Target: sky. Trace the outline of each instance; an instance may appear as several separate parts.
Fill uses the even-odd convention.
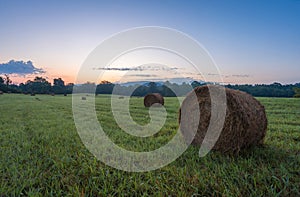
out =
[[[0,0],[0,74],[9,73],[14,83],[24,82],[36,76],[43,76],[52,82],[53,78],[62,77],[67,83],[74,82],[81,66],[91,52],[103,41],[112,35],[124,30],[144,26],[158,26],[171,28],[185,33],[202,44],[209,53],[217,65],[223,78],[224,83],[241,84],[254,84],[279,82],[285,84],[300,82],[300,0],[211,0],[177,1],[170,0],[136,1],[132,0],[124,1],[86,1],[68,0],[64,1],[12,0]],[[119,80],[115,76],[125,71],[112,70],[105,73],[105,79],[114,82]],[[156,73],[143,71],[145,73],[136,73],[136,77],[126,78],[130,80],[148,79]],[[131,66],[129,61],[123,60],[123,67]],[[193,78],[195,77],[185,75],[180,77]],[[175,66],[181,67],[180,60]],[[134,76],[128,71],[127,76]]]

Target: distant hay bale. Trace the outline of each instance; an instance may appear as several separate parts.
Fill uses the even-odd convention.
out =
[[[67,96],[66,92],[65,94],[64,92],[64,96]]]
[[[0,95],[4,94],[2,93],[4,92],[0,91]]]
[[[51,96],[55,96],[55,93],[51,93]]]
[[[225,88],[227,100],[227,106],[225,120],[222,131],[213,149],[222,152],[237,153],[242,149],[248,148],[248,147],[262,144],[266,134],[267,124],[267,120],[264,106],[252,96],[244,92]],[[196,134],[192,142],[193,145],[200,146],[202,143],[210,123],[211,113],[211,100],[208,86],[202,86],[194,89],[197,99],[195,99],[193,92],[190,92],[184,100],[179,111],[179,122],[181,131],[184,136],[188,136],[195,126],[199,123]],[[200,120],[196,117],[194,108],[198,105],[199,106],[200,114]],[[219,87],[210,85],[210,88],[214,88]]]
[[[86,97],[82,97],[82,100],[86,100]]]
[[[150,93],[152,94],[147,94],[144,98],[144,105],[145,107],[149,107],[153,105],[155,106],[161,106],[159,105],[154,105],[155,104],[159,104],[164,105],[164,100],[163,96],[158,93]]]
[[[32,93],[29,95],[34,96],[35,96],[35,93]]]

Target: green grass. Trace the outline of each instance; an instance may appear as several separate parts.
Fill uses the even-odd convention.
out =
[[[194,194],[212,196],[300,196],[300,99],[270,98],[257,98],[265,105],[268,118],[268,131],[264,147],[259,147],[244,151],[238,156],[223,155],[213,151],[203,158],[198,157],[198,148],[190,146],[185,153],[174,162],[158,170],[142,173],[126,172],[112,168],[97,160],[83,145],[76,130],[72,116],[71,97],[40,95],[35,96],[6,94],[0,96],[0,196],[22,195],[27,196],[82,196],[117,196],[122,195],[133,196],[147,195],[160,196],[190,196]],[[167,122],[160,132],[149,138],[140,138],[131,136],[119,129],[113,118],[110,108],[109,96],[97,96],[96,105],[98,118],[104,129],[114,142],[129,150],[149,151],[155,149],[168,142],[178,129],[177,120],[178,102],[173,98],[166,98]],[[150,121],[148,111],[143,106],[143,98],[131,98],[131,111],[134,120],[141,124],[145,124]]]

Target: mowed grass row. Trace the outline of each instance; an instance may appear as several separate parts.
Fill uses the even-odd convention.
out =
[[[80,195],[107,196],[123,195],[188,196],[195,194],[211,196],[280,196],[300,196],[300,99],[270,98],[257,98],[265,105],[268,118],[268,130],[264,147],[259,147],[244,151],[239,156],[223,155],[213,151],[203,158],[198,157],[198,148],[190,146],[185,153],[174,162],[160,169],[144,173],[126,172],[112,168],[97,160],[83,145],[76,130],[72,114],[72,97],[41,95],[34,96],[7,94],[0,96],[0,191],[0,195],[51,196],[65,195],[76,196]],[[129,150],[140,151],[146,151],[153,150],[167,143],[174,135],[178,128],[177,120],[179,104],[175,98],[166,98],[167,121],[161,131],[152,137],[142,138],[134,137],[122,131],[115,122],[112,115],[109,96],[104,95],[96,97],[96,108],[99,121],[108,135],[116,144]],[[130,103],[130,111],[134,120],[140,124],[146,124],[150,122],[148,110],[143,105],[143,98],[131,98]]]

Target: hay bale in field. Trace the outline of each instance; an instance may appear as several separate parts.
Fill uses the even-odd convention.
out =
[[[35,96],[35,93],[32,93],[29,95],[34,96]]]
[[[64,93],[64,96],[67,96],[67,93]]]
[[[86,100],[86,97],[82,97],[82,100]]]
[[[4,94],[2,93],[4,92],[0,91],[0,95]]]
[[[242,149],[255,145],[263,144],[263,140],[266,134],[267,122],[264,106],[252,96],[244,92],[225,88],[227,100],[227,106],[225,120],[222,131],[216,143],[213,147],[213,149],[221,152],[237,153]],[[200,146],[202,143],[210,123],[211,113],[211,100],[209,92],[209,88],[216,88],[219,86],[205,86],[197,87],[193,90],[196,93],[197,99],[191,91],[184,100],[179,111],[179,122],[181,131],[184,136],[188,136],[195,126],[199,123],[196,134],[192,142],[193,145]],[[196,117],[193,108],[198,105],[199,106],[200,114],[200,118]]]
[[[55,93],[51,93],[51,96],[55,96]]]
[[[152,94],[147,94],[144,98],[144,105],[145,107],[149,107],[153,105],[155,106],[161,106],[159,105],[154,105],[155,104],[159,104],[164,105],[164,100],[163,96],[158,93],[150,93]]]

